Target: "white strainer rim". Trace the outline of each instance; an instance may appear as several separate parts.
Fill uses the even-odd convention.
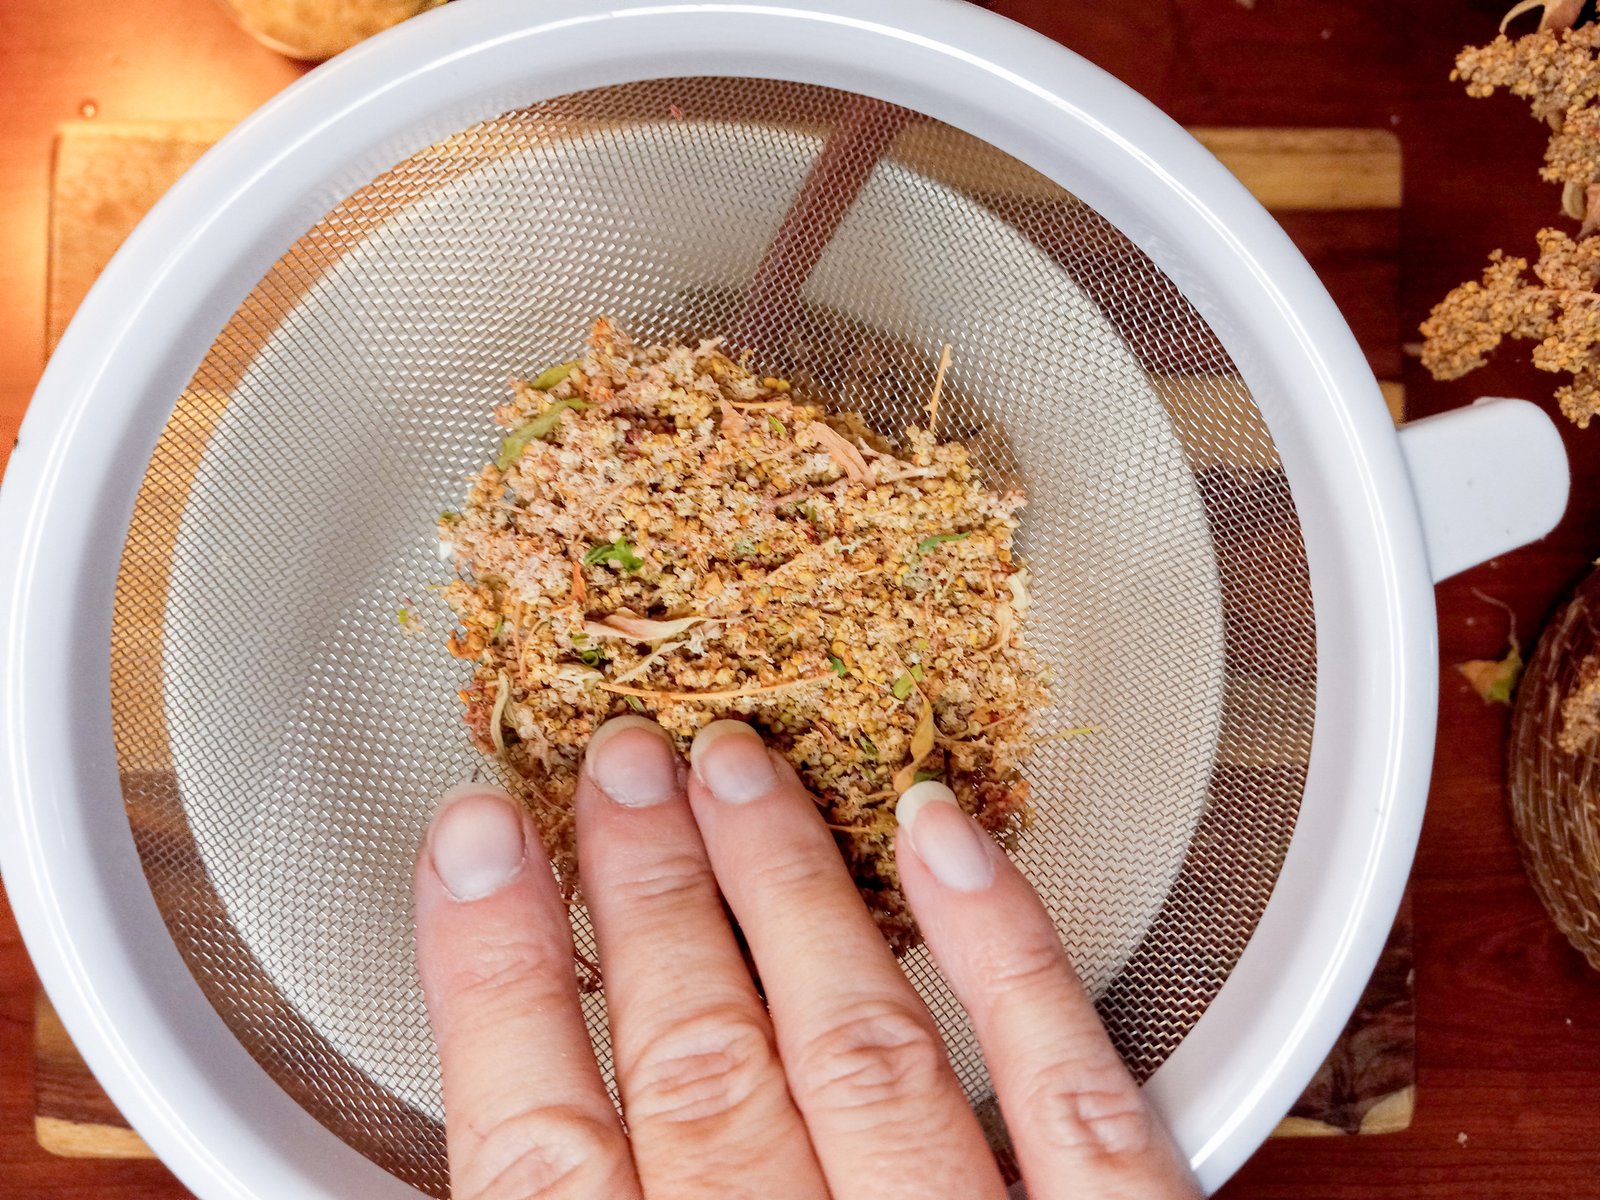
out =
[[[116,1104],[191,1189],[206,1197],[416,1195],[318,1126],[247,1057],[184,967],[149,894],[120,802],[111,737],[106,649],[119,549],[145,462],[176,397],[220,325],[272,261],[327,209],[390,164],[475,120],[565,92],[670,73],[763,75],[859,91],[920,110],[996,144],[1093,204],[1172,276],[1213,326],[1260,403],[1295,489],[1317,608],[1319,722],[1300,820],[1275,895],[1235,973],[1196,1028],[1146,1086],[1208,1189],[1219,1186],[1267,1134],[1327,1052],[1371,971],[1395,912],[1417,835],[1432,750],[1436,697],[1434,609],[1418,520],[1393,429],[1366,364],[1325,290],[1279,228],[1209,154],[1152,106],[1078,57],[1020,26],[950,0],[882,0],[863,18],[844,0],[782,5],[641,3],[617,10],[544,0],[476,0],[409,22],[311,74],[227,137],[154,209],[92,290],[40,383],[0,494],[0,571],[9,601],[0,660],[0,725],[5,737],[0,863],[26,944],[69,1031]]]

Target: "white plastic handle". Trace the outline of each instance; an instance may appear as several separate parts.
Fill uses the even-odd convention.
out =
[[[1400,441],[1421,519],[1432,578],[1436,583],[1497,555],[1543,537],[1557,525],[1565,512],[1570,486],[1570,470],[1562,441],[1553,421],[1536,405],[1517,399],[1485,398],[1468,407],[1407,423],[1400,429]]]

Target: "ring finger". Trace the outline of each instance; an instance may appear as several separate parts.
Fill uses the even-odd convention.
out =
[[[711,1196],[760,1196],[764,1200],[806,1200],[827,1195],[822,1174],[786,1085],[768,1020],[724,914],[714,877],[683,790],[687,771],[660,727],[639,717],[622,717],[602,726],[590,743],[576,801],[581,875],[601,954],[618,1079],[641,1181],[650,1200]]]

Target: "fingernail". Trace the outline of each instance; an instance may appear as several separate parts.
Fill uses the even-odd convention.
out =
[[[645,807],[655,805],[672,797],[678,790],[678,759],[668,735],[658,724],[639,716],[621,716],[606,722],[592,737],[585,755],[585,767],[596,786],[616,803],[628,807]]]
[[[951,789],[939,781],[925,781],[908,788],[899,798],[896,809],[897,823],[907,831],[913,849],[937,880],[949,888],[964,892],[981,891],[993,881],[995,868],[988,844],[991,840],[960,808]]]
[[[466,784],[448,790],[428,834],[429,852],[435,871],[448,893],[458,901],[473,901],[488,897],[520,875],[526,861],[522,817],[519,808],[504,792],[482,784]]]
[[[694,770],[717,799],[726,803],[744,804],[772,791],[778,781],[764,742],[748,724],[734,720],[717,720],[702,728],[693,741],[690,757]]]

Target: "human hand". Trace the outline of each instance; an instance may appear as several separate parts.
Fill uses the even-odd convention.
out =
[[[793,771],[744,724],[721,720],[699,732],[688,767],[654,723],[630,716],[607,723],[591,741],[575,800],[580,868],[604,973],[615,1069],[627,1122],[626,1135],[604,1087],[581,1016],[567,915],[532,822],[496,789],[472,784],[448,793],[420,853],[415,878],[418,962],[442,1066],[448,1147],[455,1200],[675,1200],[680,1197],[997,1200],[1006,1190],[931,1019],[863,906],[830,834]],[[896,851],[904,888],[928,946],[973,1021],[1033,1200],[1172,1200],[1200,1195],[1186,1167],[1114,1052],[1039,900],[998,846],[962,813],[941,783],[921,783],[901,797]],[[726,914],[724,900],[748,943],[766,998],[757,990]]]

